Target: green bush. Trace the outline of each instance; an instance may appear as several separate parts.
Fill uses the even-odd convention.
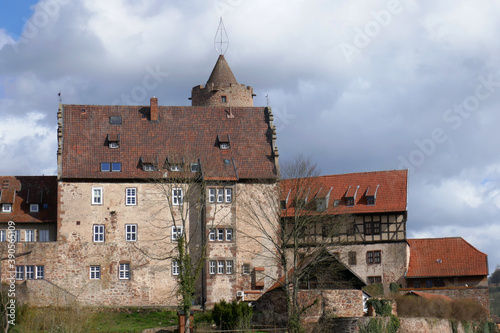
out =
[[[252,307],[246,303],[234,301],[230,303],[223,300],[220,302],[215,304],[212,313],[212,319],[221,330],[235,330],[246,329],[250,328],[250,324],[253,311]]]
[[[392,301],[387,299],[382,299],[372,298],[367,301],[367,305],[372,306],[378,316],[387,316],[391,315],[392,311]]]
[[[393,293],[397,293],[400,288],[402,288],[401,284],[400,284],[393,282],[391,283],[390,284],[390,292]]]
[[[388,321],[381,318],[371,318],[369,322],[364,326],[361,325],[359,328],[359,333],[396,333],[400,327],[400,322],[398,317],[394,315],[390,315],[390,317]]]

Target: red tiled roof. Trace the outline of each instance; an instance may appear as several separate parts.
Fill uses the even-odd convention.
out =
[[[415,291],[411,290],[405,295],[414,295],[419,296],[426,299],[430,300],[435,299],[439,299],[444,300],[450,302],[454,300],[452,298],[445,295],[428,293],[426,292]]]
[[[10,221],[19,222],[56,222],[57,216],[57,180],[55,176],[20,176],[16,177],[10,176],[0,176],[0,184],[2,192],[8,191],[16,194],[13,200],[12,213],[2,213],[0,209],[0,222],[6,222]],[[30,212],[30,204],[39,204],[39,212]]]
[[[409,278],[426,277],[466,276],[477,276],[488,275],[487,255],[479,251],[461,237],[454,237],[452,238],[418,239],[407,239],[410,246],[410,258],[408,271],[406,276]]]
[[[281,199],[285,201],[288,195],[287,209],[282,211],[282,216],[293,216],[295,212],[294,204],[295,198],[303,199],[307,196],[308,202],[312,202],[317,198],[324,197],[325,192],[327,193],[331,190],[328,205],[327,213],[336,214],[356,214],[361,213],[394,212],[402,212],[407,210],[407,170],[392,170],[388,171],[367,172],[313,177],[304,182],[304,179],[286,179],[281,182]],[[367,205],[366,194],[369,189],[375,189],[378,187],[375,203],[374,205]],[[353,194],[357,188],[357,192],[354,206],[347,206],[345,198],[348,194],[349,188]],[[335,200],[339,200],[337,208],[334,205]]]
[[[148,121],[150,106],[123,106],[63,105],[63,128],[62,179],[90,178],[113,179],[138,178],[154,178],[164,174],[164,162],[176,160],[185,161],[188,168],[190,163],[200,160],[203,176],[207,179],[276,179],[276,170],[272,148],[272,132],[269,126],[269,110],[264,107],[233,107],[231,112],[234,117],[228,117],[229,112],[227,108],[219,107],[199,107],[159,106],[159,121]],[[146,160],[158,160],[160,170],[155,174],[143,171],[140,162],[141,156]],[[100,172],[100,165],[104,162],[121,162],[121,172]],[[231,137],[230,149],[220,149],[217,140],[218,135]],[[108,135],[120,137],[119,148],[111,149],[105,144]],[[109,120],[110,116],[121,116],[121,124],[110,124]],[[169,171],[170,177],[175,174]]]

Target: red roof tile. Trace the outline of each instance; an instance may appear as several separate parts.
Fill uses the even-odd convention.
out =
[[[186,166],[200,159],[203,176],[207,179],[276,179],[276,169],[272,147],[272,131],[269,125],[269,110],[264,107],[232,107],[233,117],[228,117],[228,109],[221,107],[193,107],[159,106],[159,121],[144,120],[143,115],[149,116],[149,106],[125,106],[63,105],[63,126],[62,179],[91,178],[114,179],[158,177],[168,170],[159,170],[157,175],[142,170],[140,159],[149,160],[158,158],[158,167],[162,169],[165,161],[178,159],[186,162]],[[100,163],[121,162],[121,172],[100,172]],[[225,135],[231,138],[231,149],[220,149],[217,140],[217,135]],[[108,136],[119,136],[120,140],[119,148],[111,149],[104,143]],[[110,124],[110,116],[121,116],[121,124]]]
[[[487,255],[479,251],[461,237],[454,237],[452,238],[418,239],[407,239],[410,246],[410,259],[408,271],[406,276],[409,278],[426,277],[467,276],[477,276],[488,275]]]
[[[6,222],[10,221],[19,222],[56,222],[57,216],[57,180],[55,176],[20,176],[16,177],[8,176],[0,176],[0,184],[3,184],[2,192],[6,190],[15,194],[13,200],[12,213],[2,213],[0,210],[0,222]],[[30,212],[30,204],[39,204],[39,212]]]
[[[329,192],[331,188],[328,206],[327,213],[336,214],[351,214],[366,213],[389,212],[404,212],[407,208],[407,170],[394,170],[390,171],[367,172],[313,177],[304,182],[304,179],[291,179],[283,180],[281,184],[281,199],[285,200],[288,195],[287,209],[282,211],[282,216],[294,216],[294,198],[304,199],[307,195],[308,202],[312,202],[316,198],[324,197],[325,191]],[[378,185],[376,200],[374,205],[367,205],[366,195],[368,188],[376,189]],[[345,201],[349,188],[351,188],[353,194],[357,188],[355,206],[347,206]],[[333,204],[337,200],[339,201],[337,207]]]

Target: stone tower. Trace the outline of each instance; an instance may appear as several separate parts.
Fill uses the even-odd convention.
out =
[[[253,88],[237,82],[224,56],[225,55],[220,55],[210,76],[205,86],[200,85],[192,88],[192,94],[191,96],[192,106],[234,107],[253,107]]]

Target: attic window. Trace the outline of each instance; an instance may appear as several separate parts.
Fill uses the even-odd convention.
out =
[[[2,212],[5,213],[11,213],[12,211],[12,204],[8,203],[4,203],[3,205],[2,203]]]
[[[156,170],[155,169],[155,168],[153,164],[143,164],[143,171],[151,172]]]
[[[280,202],[281,206],[281,209],[284,210],[288,207],[286,207],[287,205],[286,200],[281,200]]]
[[[219,148],[222,149],[230,149],[230,139],[229,135],[218,135],[217,138],[217,140],[219,144]]]
[[[359,186],[350,186],[347,191],[345,196],[346,200],[346,205],[349,206],[354,206],[355,204],[356,197]]]
[[[122,117],[120,116],[110,116],[109,119],[109,123],[112,124],[122,124]]]
[[[30,204],[30,212],[39,212],[39,204]]]
[[[191,163],[190,168],[192,173],[193,172],[199,172],[200,170],[200,164],[198,163]]]
[[[180,166],[178,165],[171,165],[170,167],[170,171],[180,171]]]
[[[367,205],[375,205],[377,192],[378,191],[379,185],[375,186],[377,187],[368,187],[366,194]]]
[[[322,212],[326,210],[327,207],[326,198],[320,198],[316,199],[316,209],[318,212]]]
[[[227,97],[225,96],[221,96],[221,103],[226,103],[227,101]]]
[[[82,114],[85,114],[86,113],[86,109],[82,108],[81,111]]]
[[[114,149],[119,148],[119,144],[120,138],[119,134],[108,134],[107,138],[108,146],[109,148]]]
[[[229,143],[220,143],[220,149],[230,149],[230,147]]]
[[[231,161],[229,159],[225,159],[223,160],[225,165],[227,165],[231,164]]]
[[[334,201],[334,207],[338,207],[339,203],[339,200],[337,199],[335,200]]]

